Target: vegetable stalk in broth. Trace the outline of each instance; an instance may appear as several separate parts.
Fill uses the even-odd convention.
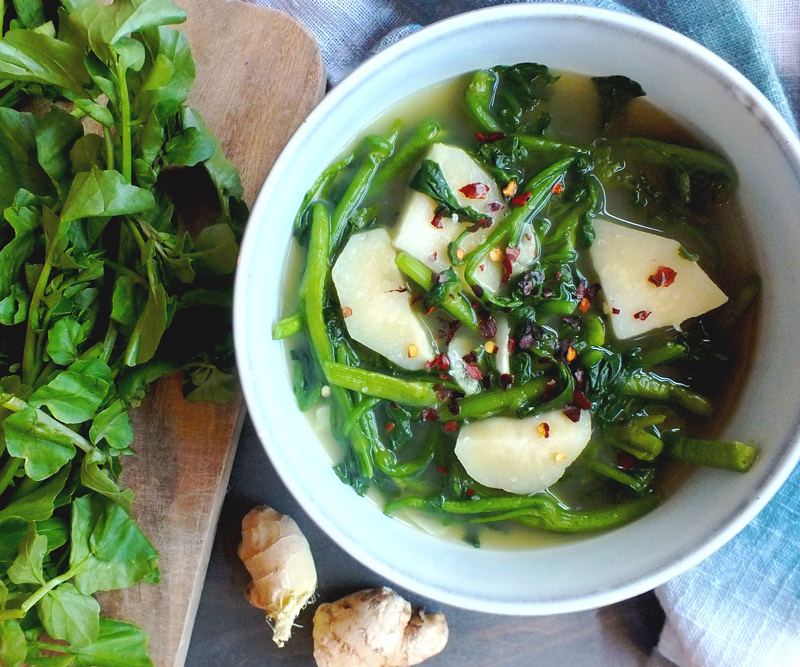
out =
[[[643,88],[623,75],[592,78],[566,73],[556,75],[543,65],[524,63],[479,71],[451,85],[459,94],[414,122],[396,123],[388,132],[366,135],[349,155],[327,168],[308,192],[295,221],[295,236],[307,253],[296,312],[274,325],[274,338],[292,338],[297,400],[303,410],[322,401],[329,403],[332,434],[346,449],[336,473],[359,493],[379,490],[389,515],[409,507],[440,517],[443,523],[464,523],[466,539],[479,542],[478,526],[522,526],[567,534],[607,529],[639,517],[657,505],[670,459],[746,472],[757,453],[750,444],[714,440],[744,364],[743,351],[726,348],[752,326],[758,276],[747,276],[735,245],[723,253],[713,239],[730,213],[737,176],[723,156],[705,149],[677,125],[643,100]],[[719,275],[738,275],[719,284]],[[738,265],[727,271],[725,258]]]

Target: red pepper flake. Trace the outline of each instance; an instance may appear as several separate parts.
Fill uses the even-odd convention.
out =
[[[477,297],[481,299],[485,292],[482,286],[475,284],[477,285],[472,286],[472,290],[476,297]],[[473,304],[473,308],[478,306],[476,305],[478,304]]]
[[[648,277],[649,282],[658,287],[666,287],[671,285],[674,281],[677,274],[676,271],[669,267],[659,266],[654,274]]]
[[[435,310],[435,306],[431,306],[425,311],[425,315],[429,315]]]
[[[479,322],[479,332],[482,337],[486,339],[491,339],[495,337],[497,333],[497,327],[493,318],[485,312],[479,314],[478,318]]]
[[[621,469],[628,470],[632,469],[635,465],[635,459],[630,453],[626,452],[619,452],[617,456],[617,463]]]
[[[548,401],[554,397],[556,393],[557,383],[555,379],[550,379],[546,384],[545,389],[542,395],[541,399],[544,403]]]
[[[497,141],[502,139],[505,137],[505,133],[498,131],[494,132],[484,133],[476,133],[475,137],[479,142],[489,143]]]
[[[475,495],[475,490],[471,488],[470,488],[466,490],[466,495],[469,497],[471,497]]]
[[[385,424],[385,431],[388,433],[392,431],[395,427],[395,423],[390,421]]]
[[[498,377],[498,382],[502,390],[508,390],[512,386],[514,379],[513,375],[507,373],[503,373]]]
[[[554,194],[559,194],[563,192],[564,188],[564,187],[563,183],[559,182],[558,182],[552,187],[551,192]]]
[[[430,370],[433,368],[443,371],[449,370],[450,365],[450,361],[448,355],[441,353],[436,355],[432,360],[425,362],[424,366],[425,370]]]
[[[480,182],[477,182],[466,185],[458,190],[468,199],[485,199],[489,191],[488,185]]]
[[[588,311],[591,305],[591,303],[589,299],[585,297],[584,297],[580,300],[579,305],[579,310],[584,313]]]
[[[446,467],[441,466],[437,466],[437,471],[441,473],[442,474],[449,474],[450,470]]]
[[[523,206],[529,201],[532,196],[531,192],[525,192],[521,194],[514,196],[510,201],[511,204],[515,206]]]
[[[429,261],[434,262],[437,260],[438,254],[435,250],[429,257]]]
[[[342,307],[342,311],[343,317],[347,318],[347,317],[351,316],[353,311],[352,310],[349,306]]]
[[[423,421],[434,421],[438,420],[439,416],[438,411],[434,408],[424,408],[421,413],[421,417]]]
[[[541,422],[537,428],[537,430],[544,438],[548,438],[550,433],[550,428],[548,422]]]
[[[432,226],[438,229],[442,229],[443,225],[442,220],[443,214],[442,210],[437,208],[431,221]]]
[[[620,314],[620,309],[615,307],[613,307],[611,311],[613,315],[614,314]]]
[[[474,380],[481,380],[483,377],[483,373],[479,367],[469,363],[465,363],[465,369],[470,378]]]
[[[651,311],[642,310],[637,312],[632,316],[636,319],[644,321],[645,320],[651,315]]]
[[[578,406],[571,404],[565,407],[562,412],[567,418],[576,423],[580,420],[580,414],[581,410]]]
[[[500,210],[505,207],[502,203],[498,202],[491,202],[486,204],[485,209],[488,212],[495,212]]]
[[[513,337],[509,337],[507,345],[508,352],[509,354],[513,354],[515,349],[516,343],[515,339]]]
[[[403,293],[408,291],[408,288],[402,287],[403,286],[398,286],[398,288],[390,290],[387,291],[390,293]]]
[[[492,217],[488,217],[480,220],[467,228],[470,233],[474,233],[482,229],[491,227],[492,223]]]
[[[439,375],[439,378],[443,380],[447,380],[451,379],[451,377],[449,373],[443,373]]]
[[[590,401],[587,398],[583,392],[579,390],[575,390],[573,393],[573,402],[576,406],[582,410],[590,410],[592,406]]]
[[[562,275],[562,270],[558,270],[554,275],[554,279],[559,281]]]
[[[485,267],[482,263],[480,266],[479,264],[479,269],[482,271],[484,271]]]
[[[444,430],[448,432],[456,432],[458,429],[458,423],[456,420],[452,420],[447,422],[444,426]]]
[[[517,247],[512,247],[510,246],[505,248],[505,254],[503,260],[503,271],[502,282],[507,283],[513,271],[513,263],[515,263],[519,257],[520,253],[520,249]]]

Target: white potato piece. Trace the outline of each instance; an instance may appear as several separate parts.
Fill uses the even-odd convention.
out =
[[[395,264],[396,252],[392,246],[388,232],[383,227],[352,235],[332,268],[332,277],[345,318],[344,321],[350,336],[355,340],[384,356],[399,367],[410,370],[419,370],[436,355],[433,345],[433,337],[418,314],[411,308],[409,292],[399,291],[405,284],[405,279]]]
[[[574,422],[564,415],[561,410],[553,410],[535,416],[519,419],[512,417],[492,417],[465,425],[460,431],[454,451],[469,475],[485,486],[502,489],[513,493],[528,494],[540,492],[556,482],[584,449],[591,436],[592,429],[590,412],[581,410],[579,420]]]
[[[460,148],[444,144],[434,144],[426,158],[439,164],[445,179],[461,206],[469,206],[492,219],[492,225],[471,234],[462,242],[461,246],[467,253],[482,242],[490,232],[491,227],[507,214],[507,204],[498,186],[470,155]],[[410,191],[408,199],[395,227],[394,246],[408,253],[436,272],[441,272],[450,266],[447,251],[448,246],[470,223],[454,222],[450,217],[442,217],[442,228],[431,225],[437,206],[433,199],[417,191]],[[500,288],[502,277],[502,262],[487,257],[477,280],[485,290],[495,293]],[[524,239],[520,246],[520,254],[514,266],[514,276],[531,264],[536,255],[536,242]],[[469,199],[459,191],[465,185],[481,182],[489,188],[485,199]],[[487,211],[487,205],[500,203],[503,207],[496,211]]]
[[[649,232],[599,218],[594,221],[596,238],[590,249],[590,255],[599,278],[614,334],[620,339],[636,336],[657,328],[669,326],[679,329],[682,322],[707,312],[724,304],[729,299],[696,263],[680,256],[680,242]],[[657,286],[649,280],[662,266],[675,271],[674,280],[670,285]]]

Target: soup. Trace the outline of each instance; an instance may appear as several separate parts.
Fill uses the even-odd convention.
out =
[[[588,77],[524,63],[479,71],[423,93],[370,128],[348,154],[326,169],[309,191],[295,221],[295,235],[305,255],[298,289],[288,299],[289,316],[276,324],[273,336],[290,340],[299,407],[315,412],[326,405],[331,437],[344,448],[336,473],[358,492],[378,495],[387,513],[423,512],[426,526],[447,525],[475,545],[507,532],[575,534],[612,528],[649,512],[689,468],[674,462],[747,471],[757,454],[749,444],[716,440],[746,365],[759,279],[749,272],[744,240],[736,237],[735,174],[726,160],[647,102],[642,87],[624,76]]]

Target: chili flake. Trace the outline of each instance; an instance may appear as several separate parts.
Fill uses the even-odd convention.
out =
[[[352,310],[349,306],[346,306],[342,308],[342,316],[346,318],[351,316],[353,311]]]
[[[425,362],[424,366],[425,370],[431,370],[431,368],[436,368],[442,371],[448,370],[450,366],[450,361],[448,356],[444,353],[440,353],[431,360]]]
[[[466,490],[466,495],[469,497],[471,497],[475,495],[475,490],[471,488],[470,488]]]
[[[456,420],[452,420],[447,422],[444,426],[444,430],[448,432],[456,432],[458,429],[458,424]]]
[[[431,221],[431,225],[435,228],[440,229],[444,228],[443,227],[442,219],[443,215],[442,210],[437,208]]]
[[[503,188],[502,193],[508,197],[514,196],[517,190],[517,181],[513,180],[507,184],[505,188]]]
[[[519,257],[520,253],[519,247],[512,247],[510,246],[505,248],[505,256],[503,260],[503,275],[502,279],[503,283],[507,283],[513,271],[513,263],[515,263]]]
[[[465,369],[470,378],[474,380],[479,380],[483,378],[483,373],[479,367],[469,363],[465,363]]]
[[[573,402],[576,406],[582,410],[590,410],[592,406],[590,401],[587,398],[583,392],[579,390],[575,390],[573,393]]]
[[[438,411],[434,408],[425,408],[421,413],[421,417],[423,421],[434,421],[438,420],[439,416]]]
[[[429,315],[435,310],[435,306],[431,306],[425,311],[425,315]]]
[[[572,421],[577,423],[580,419],[580,414],[581,410],[578,406],[571,404],[565,407],[562,412],[564,415]]]
[[[486,353],[491,354],[495,353],[497,350],[497,346],[493,341],[489,340],[484,345],[484,349]]]
[[[648,281],[657,287],[668,287],[674,282],[677,272],[669,267],[659,266],[654,274],[648,277]]]
[[[429,257],[428,259],[432,262],[434,262],[437,260],[438,254],[435,250]]]
[[[635,313],[634,313],[633,317],[636,319],[643,321],[647,319],[650,315],[651,311],[642,310]]]
[[[583,297],[580,301],[579,306],[579,310],[584,313],[588,311],[591,305],[591,303],[589,299],[585,297]]]
[[[503,204],[499,202],[491,202],[486,204],[485,209],[488,212],[495,212],[504,208]]]
[[[617,465],[624,470],[629,470],[634,467],[635,461],[633,456],[627,452],[619,452],[617,456]]]
[[[391,432],[395,427],[395,423],[390,421],[386,423],[384,428],[387,433]]]
[[[566,354],[566,360],[568,363],[573,361],[576,357],[577,353],[574,347],[570,346],[567,351]]]
[[[531,192],[525,192],[521,194],[513,197],[510,201],[511,204],[515,206],[523,206],[529,201],[532,196]]]
[[[499,376],[498,382],[502,390],[508,390],[512,386],[514,379],[513,375],[508,373],[504,373]]]
[[[564,188],[564,187],[563,183],[559,182],[558,182],[552,187],[551,192],[554,194],[559,194],[563,192]]]
[[[615,307],[614,306],[611,310],[612,314],[620,314],[620,309]]]
[[[415,358],[419,353],[419,349],[417,345],[413,344],[412,344],[408,346],[407,353],[409,358]]]
[[[437,471],[441,473],[442,474],[449,474],[449,469],[445,467],[441,466],[437,466]]]
[[[550,429],[548,422],[543,422],[538,425],[537,430],[542,437],[547,438],[549,437]]]
[[[489,191],[488,185],[480,182],[477,182],[466,185],[458,190],[468,199],[485,199]]]
[[[503,139],[505,136],[505,132],[496,131],[495,132],[481,133],[480,132],[475,135],[476,139],[481,142],[488,143],[494,142]]]

